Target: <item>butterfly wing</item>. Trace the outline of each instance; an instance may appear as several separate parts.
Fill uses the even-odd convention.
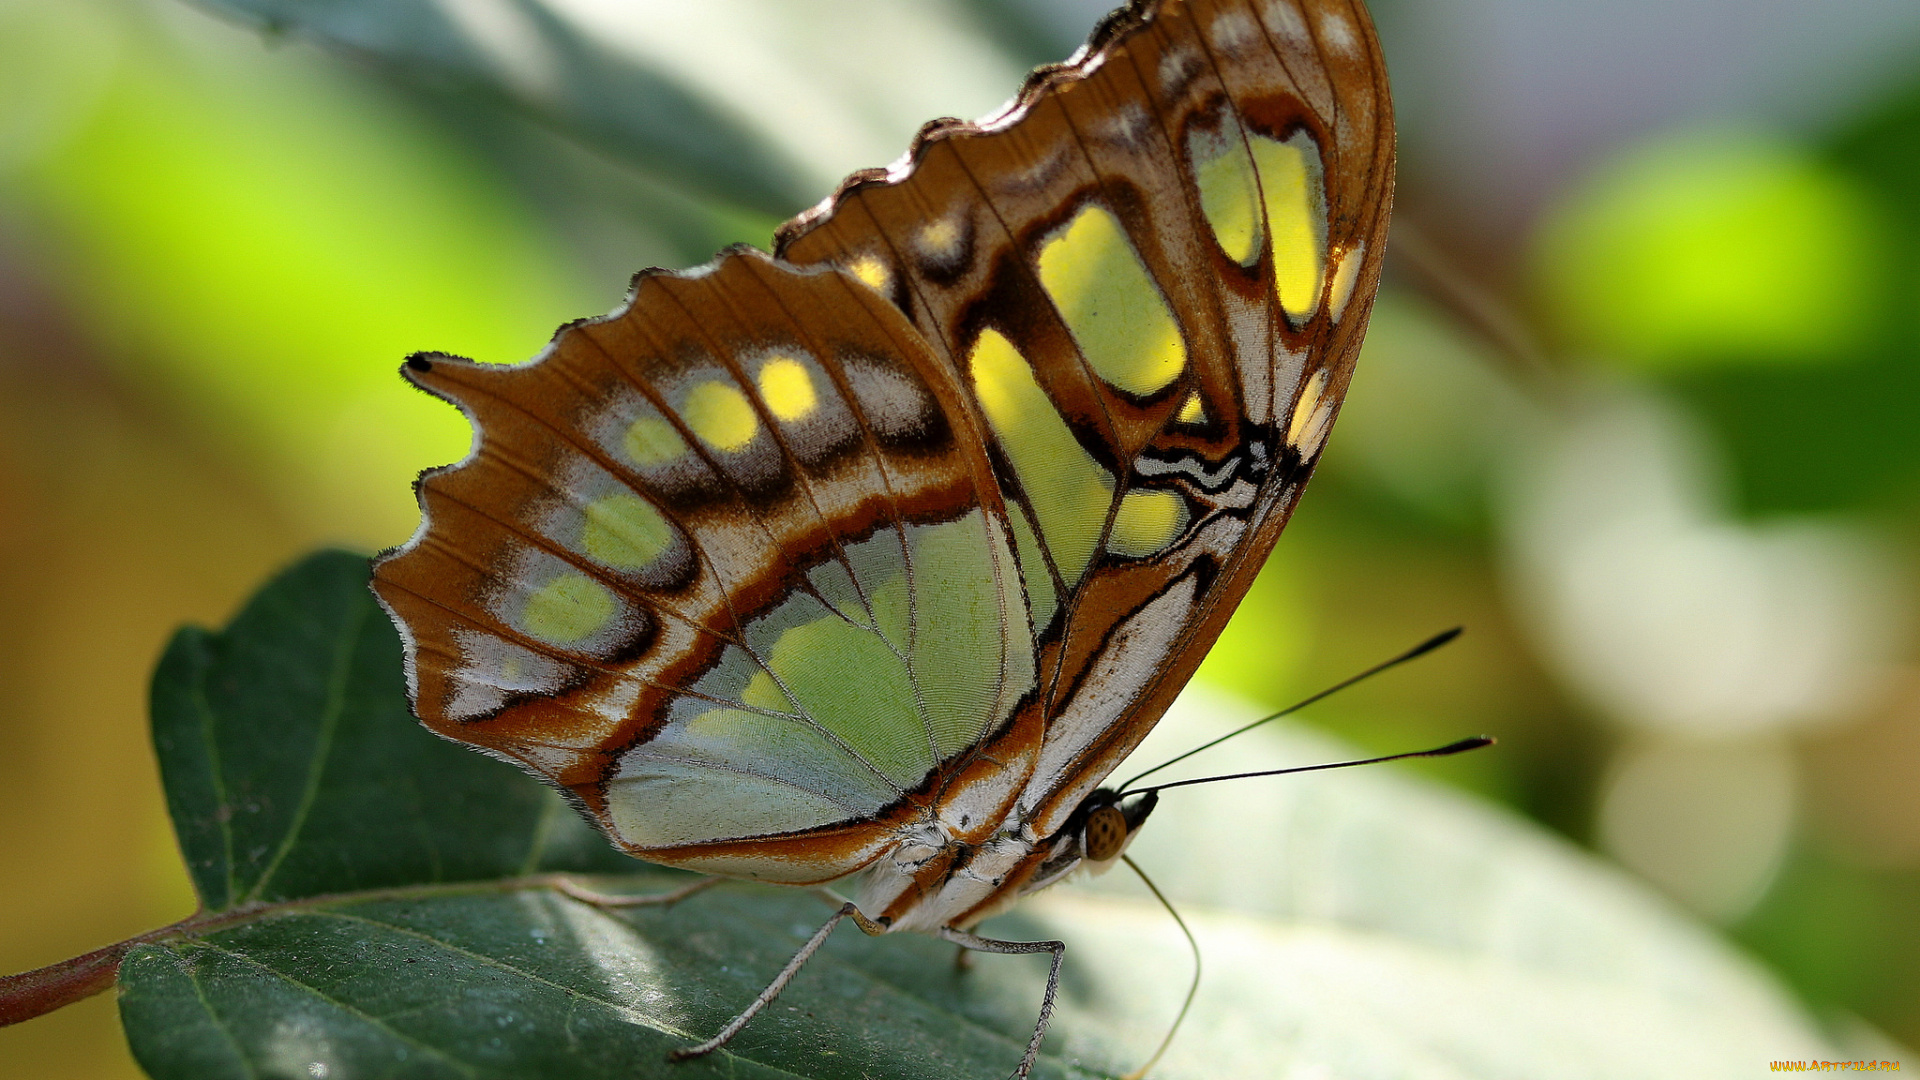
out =
[[[415,711],[436,732],[503,756],[560,785],[626,849],[652,860],[771,880],[802,882],[839,878],[872,858],[933,775],[998,729],[1034,682],[1034,657],[1008,520],[957,385],[895,308],[843,274],[796,271],[746,249],[689,274],[644,273],[625,312],[565,329],[539,361],[507,369],[436,357],[410,361],[407,377],[465,410],[478,436],[467,461],[421,479],[422,532],[377,564],[374,587],[404,632]]]
[[[421,478],[422,531],[376,565],[375,588],[404,633],[415,712],[435,731],[512,760],[561,787],[625,849],[653,861],[796,884],[840,878],[902,844],[903,829],[936,803],[978,844],[1010,817],[1047,836],[1158,719],[1251,581],[1307,478],[1346,383],[1378,271],[1391,184],[1391,134],[1379,57],[1364,12],[1339,0],[1138,4],[1108,20],[1079,60],[1037,73],[1003,117],[983,125],[933,124],[897,170],[854,177],[832,200],[782,230],[779,261],[737,250],[692,273],[643,273],[622,312],[565,329],[541,359],[511,369],[419,357],[407,377],[465,410],[477,432],[468,460]]]
[[[1031,608],[1039,686],[1026,707],[1044,718],[1044,744],[1018,813],[1037,835],[1048,836],[1143,737],[1199,663],[1271,548],[1310,473],[1349,381],[1378,276],[1392,191],[1393,139],[1384,68],[1365,8],[1348,0],[1199,0],[1135,5],[1110,17],[1076,60],[1037,72],[1000,118],[978,124],[935,122],[898,166],[852,177],[835,196],[782,230],[776,252],[797,265],[838,265],[894,301],[951,371],[986,441],[1011,522]]]

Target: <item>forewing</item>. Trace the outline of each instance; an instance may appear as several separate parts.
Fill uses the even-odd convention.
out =
[[[935,122],[895,168],[852,177],[837,195],[782,229],[776,252],[793,263],[838,265],[890,300],[929,338],[984,432],[1016,536],[1040,662],[1039,691],[1028,707],[1044,717],[1045,745],[1022,811],[1044,836],[1138,743],[1196,667],[1272,546],[1313,467],[1348,383],[1378,276],[1392,189],[1392,128],[1384,68],[1365,8],[1348,0],[1196,0],[1190,3],[1139,3],[1110,17],[1075,61],[1036,73],[1003,115],[983,123]]]

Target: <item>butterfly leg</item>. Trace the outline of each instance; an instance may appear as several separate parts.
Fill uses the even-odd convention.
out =
[[[610,894],[589,889],[564,876],[553,880],[553,889],[573,899],[602,908],[616,908],[670,905],[720,883],[723,879],[719,877],[707,877],[664,893],[632,895]]]
[[[799,970],[826,941],[832,932],[843,919],[851,918],[862,931],[871,936],[887,932],[887,924],[869,919],[851,902],[845,902],[835,913],[800,949],[750,1005],[726,1025],[717,1035],[699,1044],[674,1050],[668,1054],[669,1061],[679,1061],[706,1055],[726,1044],[761,1011],[775,1000]]]
[[[1013,1075],[1014,1080],[1024,1080],[1033,1068],[1047,1029],[1056,999],[1060,973],[1066,945],[1061,941],[1014,942],[980,937],[952,927],[945,927],[939,931],[941,937],[968,950],[1000,954],[1026,954],[1049,952],[1053,956],[1044,997],[1033,1035],[1021,1062]]]

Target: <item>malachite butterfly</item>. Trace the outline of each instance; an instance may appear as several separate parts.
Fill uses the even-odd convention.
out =
[[[1379,276],[1392,193],[1394,148],[1386,74],[1368,14],[1357,0],[1141,0],[1107,18],[1072,60],[1036,71],[1004,112],[980,122],[932,121],[895,166],[863,172],[777,232],[773,257],[740,246],[689,272],[641,272],[618,313],[565,326],[540,358],[512,368],[418,355],[404,375],[465,411],[478,433],[469,457],[420,479],[421,530],[377,563],[374,588],[403,634],[414,711],[431,730],[512,761],[556,786],[621,849],[648,861],[741,879],[846,888],[864,928],[922,931],[977,944],[966,928],[1084,865],[1114,858],[1146,814],[1099,815],[1101,782],[1140,742],[1192,673],[1259,569],[1311,474],[1348,384]]]

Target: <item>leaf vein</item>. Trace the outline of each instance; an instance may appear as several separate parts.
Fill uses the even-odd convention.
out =
[[[423,931],[371,917],[334,910],[319,910],[307,913],[317,917],[330,917],[380,928],[396,934],[428,943],[484,966],[514,975],[567,996],[570,1001],[575,1000],[597,1004],[641,1026],[680,1038],[693,1039],[692,1033],[665,1026],[629,1007],[559,983],[500,959],[455,944]],[[632,925],[623,923],[630,931]]]
[[[215,819],[222,839],[225,894],[221,899],[223,904],[232,905],[236,898],[233,815],[234,811],[227,788],[223,760],[215,727],[216,713],[206,693],[207,670],[202,669],[193,681],[190,696],[199,720],[198,724],[208,764],[208,770],[216,801]]]
[[[305,991],[317,999],[327,1003],[402,1042],[406,1043],[446,1062],[466,1076],[478,1079],[482,1075],[476,1066],[464,1061],[433,1045],[408,1035],[389,1024],[383,1019],[354,1006],[342,999],[328,994],[318,987],[295,978],[283,970],[272,967],[248,955],[203,939],[199,944],[276,978],[288,985]]]
[[[278,849],[248,894],[248,901],[258,901],[284,861],[297,845],[307,819],[319,795],[333,741],[344,714],[349,675],[371,607],[367,605],[354,605],[349,624],[345,627],[328,676],[327,697],[323,705],[313,753],[300,801]]]
[[[215,1009],[206,995],[202,980],[191,961],[177,950],[169,947],[168,951],[182,961],[189,985],[193,988],[196,999],[211,1022],[234,1053],[249,1078],[258,1078],[259,1074],[250,1057],[225,1021]]]

